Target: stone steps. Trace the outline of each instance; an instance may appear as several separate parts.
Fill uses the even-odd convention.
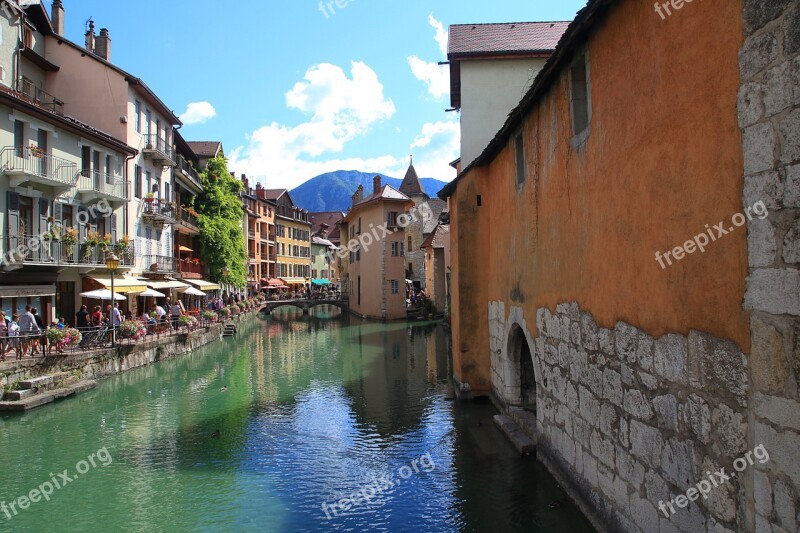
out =
[[[529,454],[535,452],[536,446],[534,442],[526,433],[521,430],[510,416],[506,415],[494,415],[493,420],[495,424],[510,440],[520,454]]]
[[[47,404],[51,403],[58,399],[66,397],[94,388],[97,382],[93,380],[87,380],[76,383],[66,387],[54,389],[40,393],[15,401],[0,401],[0,411],[25,411]]]
[[[68,373],[62,372],[54,374],[42,376],[35,378],[24,380],[18,382],[19,388],[29,390],[43,390],[58,384],[72,376]]]

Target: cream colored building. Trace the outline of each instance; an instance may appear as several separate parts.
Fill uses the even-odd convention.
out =
[[[347,279],[345,285],[349,292],[349,304],[352,312],[371,319],[397,320],[406,318],[405,249],[405,232],[400,223],[400,218],[415,205],[409,197],[388,185],[382,185],[380,177],[376,176],[373,183],[373,194],[363,197],[363,186],[359,187],[353,198],[353,205],[341,224],[343,254],[347,251]]]

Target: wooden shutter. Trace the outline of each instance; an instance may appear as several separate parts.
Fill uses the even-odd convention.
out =
[[[19,211],[20,205],[19,198],[19,194],[8,190],[7,195],[7,221],[8,249],[9,251],[15,249],[20,243],[19,238],[20,215]]]
[[[112,242],[115,243],[117,242],[117,218],[116,213],[112,212],[109,216],[110,222],[110,232],[112,236]]]
[[[80,241],[84,241],[87,237],[88,230],[86,222],[84,222],[88,219],[85,206],[78,206],[76,216],[76,221],[78,222],[79,236]]]

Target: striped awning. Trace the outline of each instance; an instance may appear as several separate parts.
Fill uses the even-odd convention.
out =
[[[137,279],[124,276],[119,276],[114,278],[114,292],[119,294],[138,293],[146,291],[147,287],[145,283]],[[111,289],[111,277],[108,278],[96,276],[89,276],[89,278],[99,283],[105,288]]]
[[[305,285],[308,281],[304,278],[279,278],[287,285]]]
[[[200,290],[205,291],[217,290],[221,289],[221,286],[217,284],[204,280],[190,279],[186,279],[185,282],[189,283],[199,288]]]

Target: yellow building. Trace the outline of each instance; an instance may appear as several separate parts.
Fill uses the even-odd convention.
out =
[[[271,201],[275,202],[275,238],[277,262],[275,272],[275,277],[280,278],[287,285],[297,290],[303,289],[310,282],[311,246],[311,224],[308,211],[301,209],[295,205],[287,189],[262,189],[264,198]]]

